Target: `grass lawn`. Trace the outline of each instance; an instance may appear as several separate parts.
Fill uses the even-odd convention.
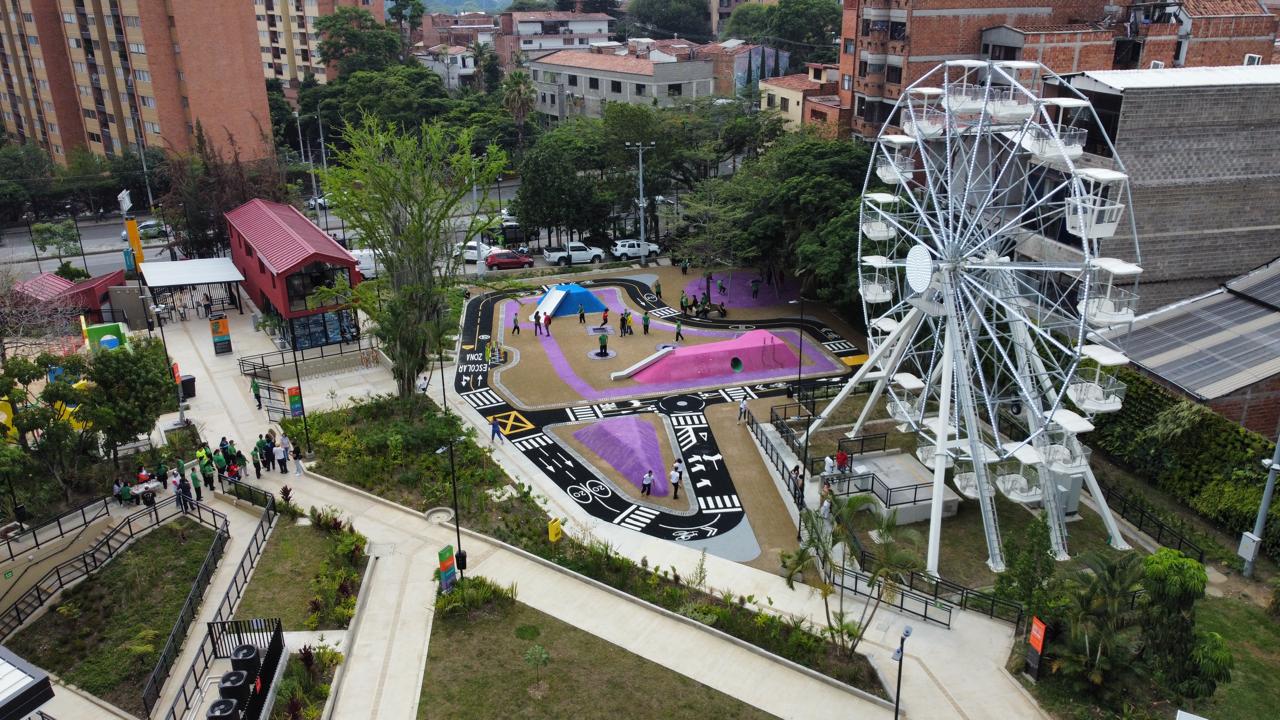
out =
[[[494,718],[661,718],[665,720],[724,718],[750,720],[774,717],[518,602],[509,607],[491,606],[468,615],[436,616],[417,718],[440,717],[486,720]],[[525,652],[535,644],[543,646],[551,658],[540,672],[524,662]]]
[[[141,692],[213,540],[213,531],[181,518],[150,531],[98,572],[62,595],[61,604],[9,639],[6,645],[13,651],[41,668],[60,674],[63,679],[140,717],[144,715]]]
[[[235,615],[237,619],[268,617],[280,617],[285,630],[307,630],[305,622],[310,612],[308,605],[314,594],[311,580],[319,573],[335,540],[312,527],[297,525],[287,517],[281,516],[273,530]]]
[[[1191,703],[1188,709],[1214,720],[1250,720],[1275,716],[1280,705],[1280,623],[1252,603],[1234,598],[1206,598],[1197,605],[1198,628],[1221,634],[1232,651],[1235,663],[1231,682],[1219,688],[1210,700]]]

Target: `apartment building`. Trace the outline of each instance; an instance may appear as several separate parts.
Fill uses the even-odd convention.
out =
[[[266,79],[279,79],[288,87],[294,87],[310,73],[321,83],[333,78],[333,70],[322,63],[318,55],[318,46],[322,39],[314,24],[318,19],[334,13],[339,7],[348,6],[361,8],[370,12],[379,23],[385,22],[385,9],[383,0],[253,0],[257,37],[263,72]]]
[[[1277,20],[1256,0],[1030,0],[1011,6],[1001,3],[976,3],[959,0],[845,0],[841,42],[839,95],[841,106],[851,110],[854,133],[873,136],[889,118],[904,88],[944,60],[960,59],[1037,60],[1059,73],[1099,70],[1270,63],[1274,52]]]
[[[715,94],[732,98],[752,83],[766,78],[780,76],[789,65],[790,53],[765,46],[747,43],[740,39],[731,39],[720,42],[703,45],[697,51],[698,58],[712,60],[715,80]]]
[[[84,128],[67,55],[67,44],[61,39],[63,19],[55,3],[24,0],[12,4],[12,12],[0,14],[0,73],[3,77],[3,124],[7,137],[19,143],[33,143],[43,148],[59,163],[65,163],[67,153],[85,145]]]
[[[474,85],[477,81],[476,58],[471,48],[466,46],[441,44],[428,48],[421,47],[423,43],[417,43],[411,53],[420,63],[440,76],[447,90],[457,90],[465,86]]]
[[[808,63],[805,72],[761,80],[759,84],[760,110],[776,110],[785,117],[787,129],[792,130],[799,128],[804,118],[804,109],[807,99],[811,97],[833,95],[835,91],[838,66],[815,63]]]
[[[496,38],[496,50],[504,69],[516,64],[518,55],[529,61],[553,53],[569,50],[586,52],[595,43],[608,41],[613,20],[607,13],[549,12],[509,12],[498,15],[499,32]]]
[[[717,34],[722,24],[727,21],[733,10],[741,5],[750,4],[772,5],[777,4],[777,0],[708,0],[708,16],[713,34]]]
[[[659,41],[643,38],[633,38],[625,45],[613,42],[598,43],[585,52],[563,50],[539,58],[529,63],[536,94],[535,110],[558,120],[574,116],[601,117],[606,103],[617,102],[667,107],[681,102],[714,94],[713,62],[696,58],[697,44],[680,41]]]
[[[496,36],[499,30],[496,17],[480,12],[466,12],[455,15],[444,13],[429,13],[424,16],[421,32],[421,45],[428,48],[439,45],[462,46],[472,46],[476,44],[487,44],[492,48],[496,48]]]

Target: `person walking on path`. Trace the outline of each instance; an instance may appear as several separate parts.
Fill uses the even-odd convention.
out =
[[[487,367],[492,365],[492,346],[486,342],[484,350],[484,360]]]
[[[687,275],[690,265],[688,258],[684,258],[681,262],[680,268],[683,275]]]
[[[606,307],[602,312],[601,324],[597,327],[604,328],[608,328],[608,310]]]
[[[426,395],[428,390],[430,377],[429,373],[420,373],[416,386],[419,393]]]
[[[177,490],[179,505],[183,511],[189,511],[194,509],[194,505],[191,498],[191,486],[184,478],[179,484]]]
[[[751,295],[751,299],[757,299],[758,297],[760,286],[760,278],[754,278],[750,281]]]
[[[619,323],[619,337],[627,335],[627,311],[623,310],[619,315],[618,321]]]
[[[586,324],[586,314],[583,305],[579,304],[578,309],[578,319],[580,324]]]
[[[649,335],[650,325],[650,315],[648,310],[645,311],[642,317],[642,327],[644,335]]]
[[[250,387],[252,395],[257,405],[258,410],[262,410],[261,389],[258,380],[255,376],[251,381]]]
[[[682,473],[677,464],[673,464],[673,467],[670,473],[670,481],[673,491],[673,500],[678,499],[679,497],[679,491],[682,478]]]
[[[197,502],[203,502],[202,487],[201,479],[194,473],[192,473],[188,482],[188,485],[194,490],[195,496]]]
[[[686,292],[682,289],[678,303],[680,310],[682,316],[687,314],[688,298]]]
[[[727,294],[725,283],[722,278],[717,280],[717,286],[718,294],[722,296]]]
[[[293,450],[293,446],[290,439],[286,434],[282,433],[280,440],[280,444],[284,449],[286,453],[286,457],[290,456]]]
[[[747,420],[749,412],[748,407],[748,401],[745,397],[740,400],[738,408],[738,424],[740,424],[746,420]]]
[[[662,287],[660,279],[656,279],[654,283],[653,288],[655,294],[660,300],[662,297]]]
[[[551,336],[550,327],[552,319],[552,315],[549,313],[545,313],[543,316],[543,331],[546,336]]]
[[[255,472],[255,479],[261,479],[262,462],[261,459],[261,447],[257,447],[251,452],[252,462]]]
[[[520,327],[518,314],[513,315],[513,320],[512,331],[513,335],[520,335]]]
[[[682,333],[682,323],[681,319],[677,318],[675,322],[675,341],[678,342],[683,341],[684,337]]]
[[[503,436],[497,416],[491,417],[491,444],[495,441],[503,442]]]
[[[654,476],[652,470],[647,470],[642,479],[641,495],[647,496],[651,496],[652,482],[653,484]]]
[[[535,311],[533,318],[533,323],[535,331],[535,336],[541,335],[542,326],[541,323],[541,315],[539,311]]]
[[[281,474],[287,474],[287,452],[283,445],[276,445],[274,449],[274,454],[275,462],[278,467]]]
[[[294,475],[299,478],[302,474],[303,467],[302,462],[302,454],[300,448],[295,448],[294,455]]]

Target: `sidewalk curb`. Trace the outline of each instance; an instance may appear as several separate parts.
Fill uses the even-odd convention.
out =
[[[451,523],[445,522],[440,524],[462,532],[477,541],[489,543],[542,566],[653,612],[729,642],[760,657],[824,683],[862,701],[870,702],[885,709],[893,709],[893,703],[770,652],[715,628],[661,607],[600,582],[492,537],[464,528],[459,528]],[[906,713],[901,713],[901,717],[907,717]]]
[[[367,606],[369,594],[366,590],[377,566],[378,557],[370,555],[359,592],[359,598],[356,610],[352,623],[348,626],[341,650],[343,654],[343,661],[339,666],[330,684],[331,690],[327,699],[321,715],[322,720],[329,720],[332,716],[337,700],[338,695],[341,690],[349,660],[350,650],[354,647],[360,628],[363,623],[363,614]]]

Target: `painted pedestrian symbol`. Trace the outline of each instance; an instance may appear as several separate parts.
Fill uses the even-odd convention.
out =
[[[535,426],[528,421],[521,413],[513,410],[486,417],[491,423],[496,421],[500,431],[504,436],[507,436],[528,430],[534,429]]]

